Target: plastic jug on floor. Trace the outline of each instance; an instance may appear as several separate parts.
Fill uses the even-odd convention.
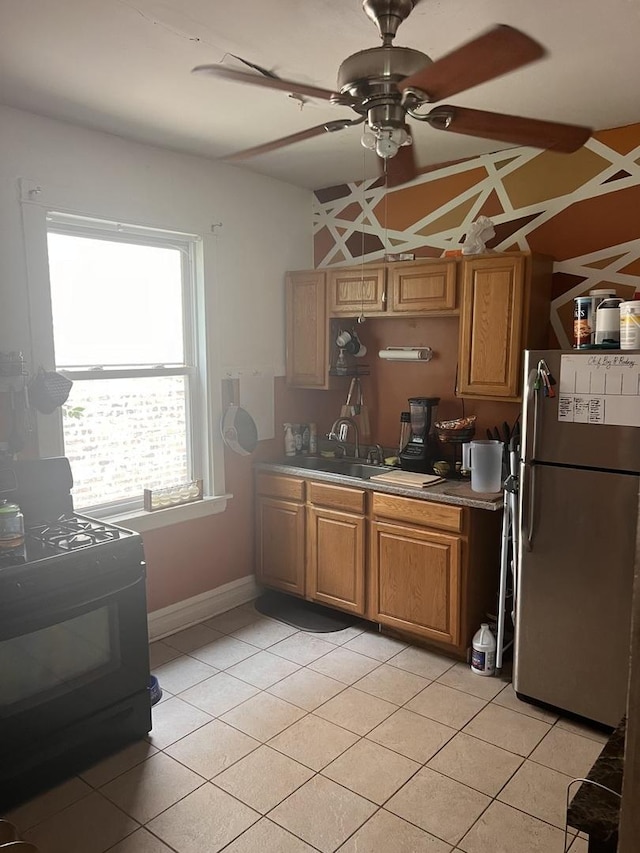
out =
[[[495,675],[496,650],[496,640],[488,624],[489,623],[482,623],[480,628],[474,636],[472,643],[471,669],[474,674],[485,676],[491,676]]]

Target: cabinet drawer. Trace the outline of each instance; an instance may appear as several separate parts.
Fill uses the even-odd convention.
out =
[[[256,478],[256,490],[257,494],[283,498],[291,500],[300,501],[304,501],[304,489],[305,483],[304,479],[267,473],[263,472],[258,472]]]
[[[432,502],[378,493],[373,494],[373,516],[382,517],[455,532],[463,532],[464,508],[456,507]]]
[[[455,259],[447,261],[417,261],[390,268],[391,280],[391,299],[390,312],[397,314],[412,314],[453,312],[456,307],[456,280],[457,268]]]
[[[363,311],[370,315],[374,313],[383,313],[386,308],[386,274],[384,266],[365,266],[363,270],[360,266],[328,271],[328,296],[329,312],[331,316],[354,316]]]
[[[308,493],[309,502],[317,505],[359,513],[364,513],[365,507],[365,491],[346,487],[330,485],[318,482],[310,482]]]

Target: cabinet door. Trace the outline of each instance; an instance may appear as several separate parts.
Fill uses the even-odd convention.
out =
[[[287,382],[290,386],[317,388],[326,387],[328,380],[327,326],[325,276],[321,271],[288,272],[285,284],[286,306],[286,370]]]
[[[384,313],[386,309],[385,270],[384,266],[377,267],[353,267],[345,269],[332,270],[328,271],[329,311],[331,316],[353,316],[358,315],[362,312],[368,315],[375,313]]]
[[[460,332],[458,393],[463,396],[484,396],[504,399],[518,396],[522,350],[522,330],[525,293],[525,258],[519,255],[498,255],[494,257],[471,259],[462,261],[463,273]]]
[[[359,515],[310,506],[307,518],[307,597],[324,604],[358,614],[365,614],[364,568],[365,542],[365,517]]]
[[[447,644],[458,645],[460,641],[460,611],[461,541],[459,537],[433,532],[423,528],[373,522],[372,526],[370,551],[372,596],[375,610],[374,619],[383,624]]]
[[[258,497],[256,508],[256,574],[259,583],[293,594],[304,595],[305,589],[304,565],[305,549],[305,505],[266,497]]]
[[[452,312],[456,307],[456,273],[457,265],[455,260],[428,262],[420,261],[389,268],[391,280],[389,312],[397,314],[412,314]]]

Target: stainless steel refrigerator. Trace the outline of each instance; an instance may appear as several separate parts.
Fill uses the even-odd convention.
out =
[[[640,352],[572,351],[526,351],[525,356],[520,483],[519,558],[517,562],[514,686],[519,697],[539,702],[615,727],[625,713],[629,658],[631,607],[640,479]],[[542,360],[555,382],[551,396],[546,395],[544,378],[539,369]]]

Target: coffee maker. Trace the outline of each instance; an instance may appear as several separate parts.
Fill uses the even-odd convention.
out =
[[[411,432],[409,440],[404,449],[400,454],[400,467],[404,470],[419,472],[426,472],[430,470],[433,460],[433,449],[431,439],[431,430],[440,398],[434,397],[415,397],[409,399]]]

